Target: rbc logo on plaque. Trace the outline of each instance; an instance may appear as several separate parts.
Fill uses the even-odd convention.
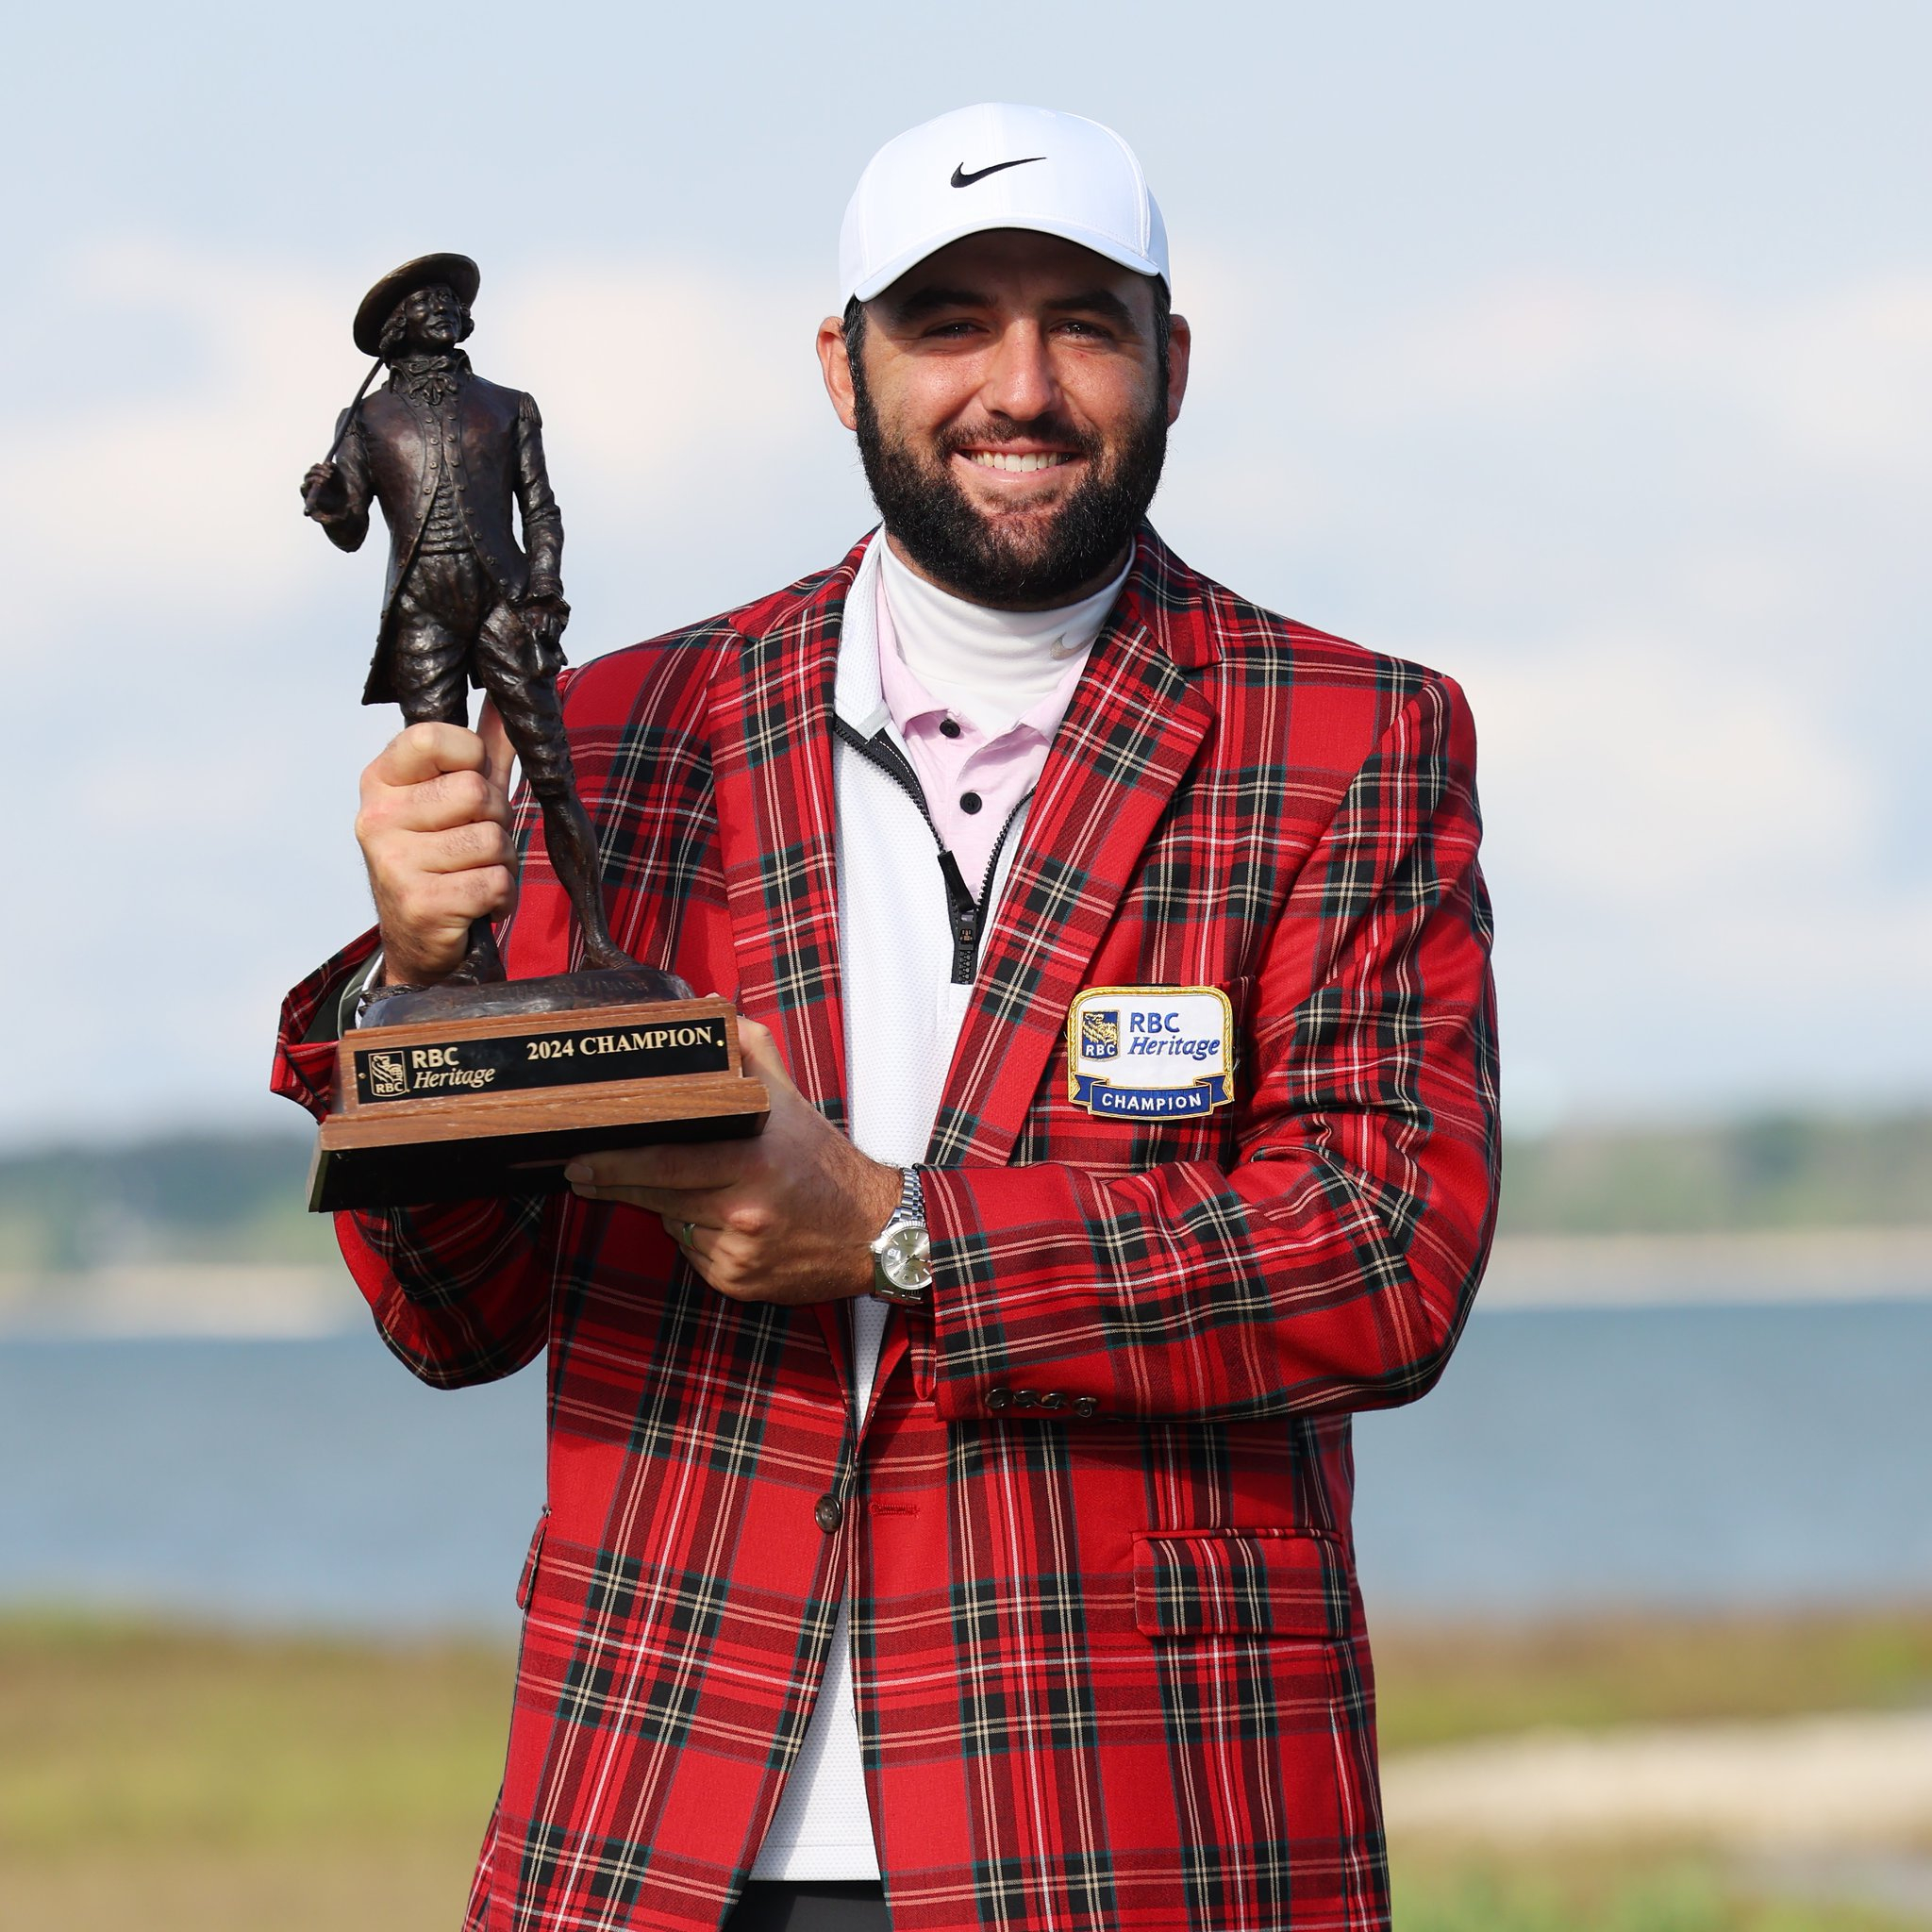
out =
[[[1119,1045],[1119,1009],[1083,1008],[1080,1013],[1080,1057],[1089,1060],[1111,1059],[1117,1057]]]
[[[369,1055],[366,1062],[373,1093],[379,1097],[392,1097],[406,1095],[408,1089],[408,1075],[403,1057],[397,1052],[376,1052]]]
[[[1083,990],[1071,1004],[1067,1036],[1069,1098],[1093,1114],[1142,1121],[1202,1116],[1230,1102],[1233,1061],[1232,1011],[1225,993],[1214,987],[1099,987]]]

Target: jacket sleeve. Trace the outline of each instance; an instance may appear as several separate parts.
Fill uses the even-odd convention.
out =
[[[347,498],[344,509],[331,516],[319,516],[313,519],[321,524],[335,545],[351,553],[360,548],[369,528],[372,488],[367,448],[358,409],[344,434],[344,425],[351,412],[345,409],[338,418],[336,433],[343,438],[335,460],[338,474],[344,485]]]
[[[561,1196],[478,1201],[404,1210],[342,1212],[335,1216],[339,1246],[388,1346],[419,1378],[438,1387],[465,1386],[508,1375],[539,1355],[545,1341]],[[337,1039],[336,1016],[342,991],[370,959],[378,938],[373,928],[321,966],[291,991],[284,1005],[270,1085],[321,1119],[332,1095]]]
[[[1191,1160],[1106,1179],[1062,1164],[927,1171],[924,1184],[933,1251],[932,1396],[948,1421],[1025,1411],[1089,1417],[1252,1419],[1394,1405],[1424,1393],[1440,1374],[1467,1316],[1492,1234],[1497,1158],[1495,1045],[1488,904],[1478,870],[1474,729],[1459,690],[1432,677],[1398,714],[1353,779],[1293,884],[1262,955],[1237,1085],[1239,1161],[1230,1168]]]
[[[516,434],[516,488],[524,545],[528,566],[527,595],[533,598],[561,596],[560,562],[563,536],[561,514],[551,487],[543,451],[541,417],[533,398],[525,393],[520,397]]]

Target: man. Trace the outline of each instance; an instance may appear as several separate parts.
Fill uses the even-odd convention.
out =
[[[467,723],[467,691],[472,681],[488,692],[543,813],[546,848],[586,932],[586,958],[591,966],[625,967],[632,963],[609,937],[596,878],[596,840],[576,794],[556,687],[568,608],[558,574],[564,531],[543,458],[539,412],[531,396],[476,378],[459,343],[470,336],[479,271],[468,257],[446,254],[417,258],[380,280],[364,298],[353,326],[357,346],[390,368],[389,383],[339,422],[340,459],[311,466],[302,483],[305,511],[343,550],[358,550],[367,534],[371,496],[379,502],[391,532],[391,548],[375,653],[364,691],[364,703],[398,702],[407,722]],[[504,975],[488,922],[478,922],[450,979],[499,979]],[[524,546],[511,534],[511,499],[523,522]]]
[[[1351,1552],[1349,1412],[1420,1395],[1440,1373],[1465,1317],[1490,1238],[1495,1158],[1492,1022],[1467,709],[1449,681],[1271,616],[1189,571],[1142,521],[1186,384],[1191,333],[1168,308],[1166,239],[1133,155],[1106,128],[1045,111],[991,106],[951,114],[888,143],[860,179],[841,243],[844,311],[818,334],[826,390],[859,444],[885,526],[836,567],[739,611],[578,671],[566,693],[625,938],[641,957],[735,995],[773,1114],[757,1142],[600,1154],[572,1165],[572,1196],[343,1218],[343,1249],[392,1350],[433,1383],[486,1380],[550,1350],[549,1505],[525,1572],[525,1626],[507,1771],[469,1921],[485,1927],[1362,1928],[1389,1923],[1367,1643]],[[470,919],[508,910],[513,858],[491,745],[448,726],[405,733],[369,768],[359,831],[382,904],[385,957],[446,971]],[[314,1107],[330,1048],[298,1041],[374,953],[372,932],[291,995],[277,1084]],[[560,964],[555,886],[527,860],[508,950],[519,974]]]

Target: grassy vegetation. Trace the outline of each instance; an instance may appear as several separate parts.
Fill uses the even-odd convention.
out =
[[[1730,1616],[1585,1620],[1510,1627],[1392,1628],[1375,1631],[1381,1745],[1386,1754],[1543,1727],[1607,1729],[1619,1725],[1766,1719],[1836,1710],[1904,1708],[1932,1703],[1932,1607],[1775,1618]],[[1507,1854],[1397,1840],[1391,1849],[1398,1932],[1902,1932],[1908,1922],[1865,1904],[1781,1897],[1716,1857],[1649,1845]]]
[[[403,1932],[458,1924],[469,1874],[498,1776],[508,1709],[509,1660],[498,1651],[443,1644],[395,1648],[223,1636],[46,1618],[0,1621],[0,1924],[41,1932],[98,1932],[138,1924],[146,1932]]]
[[[455,1925],[500,1768],[512,1662],[504,1650],[445,1643],[393,1646],[237,1636],[48,1616],[0,1618],[0,1924],[43,1932],[103,1932],[138,1924],[146,1932],[412,1932]],[[1916,1614],[1584,1624],[1515,1632],[1386,1632],[1381,1641],[1385,1748],[1391,1750],[1541,1723],[1604,1724],[1908,1704],[1932,1693],[1932,1607]],[[1759,1896],[1714,1859],[1643,1850],[1504,1857],[1396,1844],[1394,1861],[1401,1932],[1893,1932],[1895,1922],[1862,1908]]]
[[[1857,1902],[1832,1903],[1779,1897],[1749,1885],[1717,1859],[1628,1848],[1594,1853],[1567,1852],[1559,1857],[1471,1857],[1416,1851],[1397,1844],[1391,1853],[1391,1878],[1397,1932],[1905,1932],[1909,1921]]]
[[[1840,1226],[1932,1226],[1932,1113],[1855,1119],[1769,1116],[1720,1125],[1670,1129],[1572,1130],[1506,1144],[1500,1225],[1506,1233],[1713,1232]]]
[[[1780,1717],[1836,1710],[1904,1708],[1932,1704],[1932,1606],[1920,1607],[1769,1618],[1735,1616],[1578,1620],[1524,1626],[1375,1629],[1380,1737],[1388,1753],[1546,1726],[1594,1730],[1615,1725]]]

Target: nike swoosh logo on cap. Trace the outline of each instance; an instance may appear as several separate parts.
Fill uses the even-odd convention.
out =
[[[1002,170],[1043,160],[1046,157],[1032,157],[1000,162],[971,173],[965,171],[962,163],[957,164],[949,184],[956,189],[964,188]]]

